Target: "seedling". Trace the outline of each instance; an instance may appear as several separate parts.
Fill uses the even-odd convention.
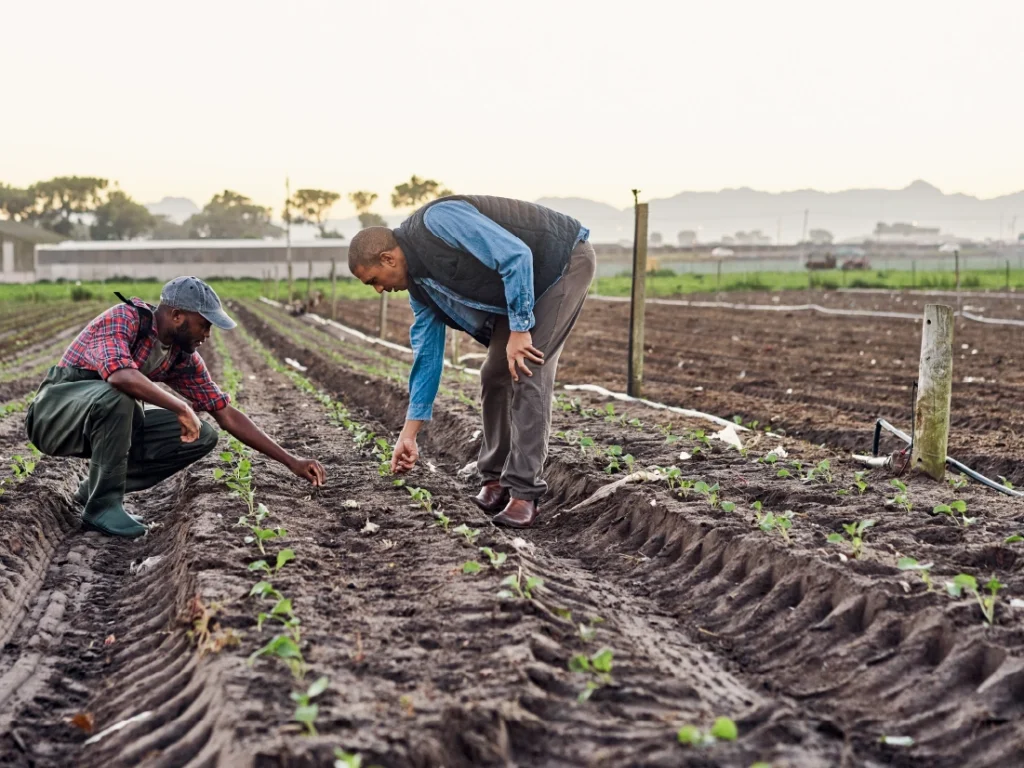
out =
[[[698,430],[693,431],[689,434],[689,438],[699,444],[694,450],[695,455],[697,454],[712,453],[713,449],[710,438],[706,434],[704,430]]]
[[[1013,534],[1005,539],[1004,543],[1007,544],[1017,543],[1023,541],[1024,541],[1024,535],[1018,534]]]
[[[909,499],[909,493],[906,484],[897,478],[890,479],[890,485],[896,489],[896,493],[890,503],[894,504],[909,514],[913,506]]]
[[[269,620],[275,620],[283,624],[288,631],[295,642],[299,642],[301,636],[300,623],[299,618],[294,615],[291,600],[288,598],[281,598],[275,604],[270,613],[262,612],[257,615],[257,631],[262,631],[262,627],[265,622]]]
[[[869,486],[869,484],[863,479],[867,472],[867,470],[862,471],[858,471],[854,473],[854,481],[860,495],[863,495]]]
[[[308,687],[305,692],[291,692],[290,697],[297,705],[291,720],[306,725],[308,736],[317,736],[318,734],[315,723],[319,713],[318,705],[311,701],[321,695],[326,689],[329,682],[327,676],[322,676]]]
[[[480,535],[480,530],[470,528],[465,524],[461,524],[452,530],[453,533],[462,535],[469,544],[473,544],[474,540]]]
[[[967,574],[958,574],[952,581],[945,584],[948,593],[953,597],[960,598],[964,592],[974,595],[981,609],[985,621],[990,625],[994,625],[994,616],[996,604],[998,600],[998,592],[1006,586],[993,577],[984,585],[982,589],[988,591],[989,595],[983,595],[975,578]]]
[[[820,462],[814,467],[807,472],[804,481],[808,483],[818,481],[825,484],[832,484],[833,478],[830,467],[830,461],[826,459]]]
[[[683,745],[700,748],[710,747],[720,741],[734,742],[738,737],[738,729],[734,721],[726,717],[717,717],[709,731],[705,731],[697,726],[691,725],[682,726],[677,733],[677,740]]]
[[[257,560],[249,564],[248,570],[253,571],[262,571],[270,575],[275,574],[281,567],[295,558],[295,554],[293,550],[289,549],[284,549],[278,553],[275,566],[272,569],[265,559]]]
[[[495,552],[489,547],[481,547],[480,552],[487,556],[492,567],[496,569],[500,568],[506,561],[507,557],[506,553],[500,552]]]
[[[897,567],[902,571],[913,571],[918,572],[928,591],[932,591],[933,587],[930,577],[930,570],[933,566],[933,563],[919,563],[916,559],[909,557],[903,557],[898,560]]]
[[[1008,489],[1013,490],[1014,488],[1014,484],[1004,476],[998,476],[1000,481],[1002,485]]]
[[[280,600],[283,596],[279,591],[274,588],[270,582],[266,581],[260,581],[252,587],[249,593],[249,597],[261,597],[259,598],[273,597]]]
[[[830,543],[849,543],[852,549],[852,555],[855,559],[860,557],[863,550],[863,544],[866,530],[875,525],[875,520],[864,520],[857,522],[843,525],[844,530],[846,535],[838,533],[830,534],[826,540]]]
[[[33,458],[29,458],[19,455],[13,455],[11,469],[15,478],[20,482],[26,480],[34,471],[36,466],[36,462]]]
[[[621,458],[622,462],[626,464],[627,469],[631,471],[634,463],[634,458],[630,454],[623,455],[623,450],[621,446],[617,445],[611,445],[606,449],[605,454],[609,458],[609,462],[604,470],[608,475],[615,471],[619,471],[621,467],[619,459]]]
[[[449,530],[450,518],[439,510],[433,513],[436,520],[436,525],[441,526],[446,533]]]
[[[760,502],[755,502],[755,516],[758,527],[767,534],[776,529],[787,544],[791,543],[788,533],[792,526],[792,521],[794,516],[794,512],[790,510],[777,514],[770,512],[762,514],[760,510]]]
[[[933,509],[933,514],[944,514],[949,516],[956,525],[964,527],[968,526],[976,521],[976,518],[971,518],[966,516],[967,506],[965,501],[961,500],[957,500],[949,504],[942,504],[936,505]],[[957,520],[957,514],[960,514],[961,518]]]
[[[701,494],[712,509],[718,507],[719,503],[719,495],[720,489],[719,484],[716,483],[710,487],[705,481],[698,481],[694,483],[693,488],[697,493]]]
[[[362,757],[357,753],[349,753],[339,748],[335,748],[334,753],[335,760],[333,764],[333,768],[362,768]]]
[[[587,624],[581,623],[578,624],[578,631],[581,639],[585,642],[591,642],[596,636],[596,625],[603,622],[602,617],[592,617]]]
[[[617,420],[615,409],[613,404],[609,403],[604,407],[605,422],[613,422]]]
[[[544,582],[542,578],[533,576],[528,576],[524,584],[521,579],[521,569],[519,573],[510,575],[503,580],[499,585],[509,588],[499,591],[498,598],[505,598],[533,599],[533,591],[538,588],[543,586]]]
[[[479,573],[481,571],[482,567],[478,561],[471,560],[464,563],[461,570],[464,575],[471,575]]]
[[[578,701],[583,702],[587,701],[595,690],[611,682],[611,671],[613,663],[613,652],[607,648],[603,648],[590,656],[579,654],[572,657],[568,664],[569,671],[587,675],[589,678],[583,691],[578,695]]]
[[[302,679],[305,674],[305,662],[298,643],[287,635],[282,634],[274,637],[265,645],[249,656],[248,665],[252,667],[260,656],[269,656],[277,658],[287,665],[296,679]]]
[[[775,452],[770,452],[764,456],[763,456],[758,459],[758,463],[762,463],[774,466],[778,462],[778,457]]]
[[[953,490],[958,490],[967,486],[968,482],[967,476],[962,473],[955,477],[952,475],[947,475],[947,482]]]
[[[412,487],[407,486],[407,490],[411,496],[412,500],[416,502],[429,513],[433,511],[432,502],[432,495],[430,491],[424,488]]]

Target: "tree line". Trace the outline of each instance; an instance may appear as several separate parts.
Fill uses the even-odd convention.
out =
[[[284,235],[284,229],[273,223],[273,208],[258,205],[250,198],[231,189],[215,194],[202,210],[179,224],[162,215],[155,215],[109,180],[97,177],[62,176],[20,188],[0,183],[0,218],[30,224],[73,239],[112,240],[153,239],[238,239],[276,237]],[[330,210],[341,198],[341,193],[330,190],[302,188],[289,195],[282,206],[281,219],[285,224],[306,224],[316,226],[321,238],[344,238],[343,234],[327,227]],[[408,181],[396,185],[390,196],[392,207],[398,209],[413,207],[453,193],[439,182],[414,175]],[[361,228],[387,225],[384,217],[372,210],[379,197],[375,191],[359,190],[346,196],[356,209]]]

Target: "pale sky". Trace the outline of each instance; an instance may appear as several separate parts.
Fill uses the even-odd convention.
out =
[[[625,207],[638,186],[646,198],[740,186],[776,191],[801,188],[902,187],[920,177],[944,190],[989,197],[1024,189],[1024,3],[1019,0],[650,1],[562,0],[384,0],[353,2],[179,0],[169,3],[62,0],[5,2],[0,13],[0,71],[5,72],[0,101],[0,181],[20,186],[57,175],[99,175],[116,181],[141,203],[181,195],[202,204],[225,186],[279,209],[286,173],[296,187],[378,191],[380,212],[390,212],[389,190],[414,173],[438,179],[457,191],[522,197],[583,196]],[[349,215],[351,207],[338,204],[332,216]]]

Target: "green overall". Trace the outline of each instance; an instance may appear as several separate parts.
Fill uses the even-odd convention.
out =
[[[27,413],[26,424],[29,439],[43,454],[90,459],[89,475],[76,492],[76,501],[84,505],[83,522],[85,526],[108,534],[133,538],[144,534],[147,529],[138,519],[128,515],[123,506],[124,494],[149,488],[207,455],[217,445],[218,433],[204,421],[199,438],[191,443],[182,443],[180,423],[174,413],[160,408],[143,409],[141,404],[101,379],[98,373],[85,369],[55,366],[50,369]]]

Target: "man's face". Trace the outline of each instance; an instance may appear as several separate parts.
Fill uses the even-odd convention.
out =
[[[356,267],[353,271],[354,276],[365,284],[373,286],[378,293],[406,290],[408,286],[408,273],[405,259],[400,246],[379,255],[378,263],[370,267]]]
[[[173,344],[190,354],[196,351],[199,346],[209,338],[212,326],[210,322],[203,317],[199,313],[175,309],[171,312],[171,339]]]

